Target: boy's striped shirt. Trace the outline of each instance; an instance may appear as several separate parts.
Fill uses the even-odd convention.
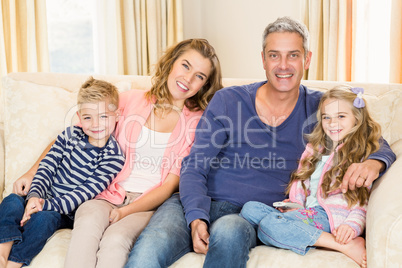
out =
[[[41,162],[34,178],[29,192],[27,196],[27,200],[32,197],[44,198],[43,210],[48,210],[57,211],[63,214],[69,214],[75,210],[79,205],[85,201],[93,198],[107,188],[110,183],[120,171],[124,164],[125,159],[123,153],[114,137],[111,135],[105,146],[101,148],[92,146],[88,141],[88,137],[80,127],[74,126],[67,129],[57,137],[56,141],[46,156]]]

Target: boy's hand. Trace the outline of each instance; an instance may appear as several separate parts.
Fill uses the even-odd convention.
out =
[[[345,224],[341,224],[333,233],[335,237],[336,242],[337,242],[340,244],[346,244],[351,241],[354,237],[355,236],[355,232],[350,226]]]
[[[20,223],[20,226],[23,226],[31,217],[31,215],[40,211],[42,211],[42,208],[44,201],[42,198],[33,197],[29,199],[25,208],[24,214],[22,219]]]

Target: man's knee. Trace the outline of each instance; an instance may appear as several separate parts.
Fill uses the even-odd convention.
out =
[[[226,243],[230,244],[235,243],[245,243],[250,245],[254,244],[256,239],[256,235],[255,230],[252,225],[243,218],[236,214],[227,215],[220,218],[213,223],[210,230],[211,235],[210,240],[211,243],[217,242],[218,243]]]

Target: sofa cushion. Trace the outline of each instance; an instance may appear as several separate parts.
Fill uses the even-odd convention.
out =
[[[65,127],[70,125],[75,112],[76,93],[68,91],[58,87],[46,86],[23,81],[17,81],[5,76],[3,83],[4,88],[4,138],[6,159],[13,159],[13,161],[6,161],[5,166],[5,188],[4,197],[12,192],[12,186],[13,182],[26,172],[36,160],[46,147]]]

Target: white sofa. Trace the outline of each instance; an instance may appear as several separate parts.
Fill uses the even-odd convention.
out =
[[[0,110],[0,192],[5,196],[11,193],[13,182],[28,170],[46,146],[62,129],[73,121],[76,92],[82,83],[87,79],[89,75],[44,73],[12,73],[2,78]],[[376,84],[348,83],[352,85],[364,87],[369,108],[373,116],[382,125],[383,135],[390,144],[397,156],[397,160],[385,175],[375,183],[369,204],[367,219],[367,250],[369,267],[402,267],[402,185],[401,181],[402,167],[402,84]],[[340,253],[321,249],[312,250],[305,256],[300,256],[289,251],[262,246],[258,246],[251,251],[248,267],[332,267],[336,268],[359,267],[352,260]],[[70,230],[64,229],[58,231],[51,237],[43,250],[33,261],[29,267],[52,268],[62,267],[70,238]],[[112,76],[95,76],[95,78],[104,79],[113,83],[122,91],[132,88],[145,89],[150,87],[150,77],[138,76],[110,75]],[[204,256],[190,252],[170,267],[202,267]],[[313,89],[325,90],[342,83],[338,82],[303,81],[304,84]],[[254,79],[224,79],[224,86],[254,82]]]

